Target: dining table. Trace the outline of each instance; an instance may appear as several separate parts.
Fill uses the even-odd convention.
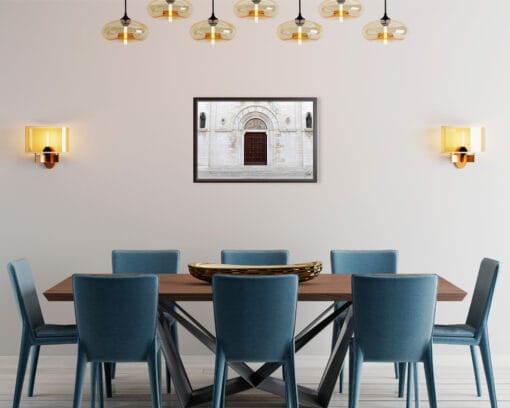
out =
[[[342,322],[337,340],[332,347],[320,381],[317,387],[298,385],[300,405],[312,407],[328,407],[353,334],[351,275],[322,273],[313,279],[299,284],[298,293],[298,302],[332,302],[321,313],[295,335],[295,351],[298,352],[330,324],[337,319]],[[216,337],[197,319],[186,310],[182,302],[211,302],[213,298],[211,284],[197,279],[189,274],[159,274],[159,317],[157,327],[164,357],[169,369],[177,397],[181,407],[191,407],[211,401],[213,394],[213,385],[197,388],[193,388],[178,350],[171,334],[168,320],[165,316],[166,312],[214,354],[216,347]],[[230,362],[228,366],[239,375],[227,381],[226,395],[230,395],[254,388],[275,394],[285,398],[285,384],[282,379],[272,375],[280,368],[281,363],[267,362],[255,370],[244,362]],[[48,301],[73,301],[72,277],[70,276],[43,292]],[[437,297],[437,301],[461,301],[466,297],[466,292],[439,275]],[[335,306],[335,302],[346,302],[340,307]]]

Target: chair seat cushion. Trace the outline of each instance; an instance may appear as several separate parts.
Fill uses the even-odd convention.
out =
[[[45,324],[40,326],[35,329],[35,333],[36,337],[78,337],[77,329],[76,325],[63,325],[49,324]]]
[[[433,337],[465,337],[474,338],[475,334],[475,328],[467,324],[455,324],[453,325],[434,325],[433,330]]]

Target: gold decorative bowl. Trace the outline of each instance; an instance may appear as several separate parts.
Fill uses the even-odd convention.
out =
[[[301,283],[312,279],[319,275],[323,267],[320,261],[283,265],[242,265],[220,264],[195,262],[188,265],[189,271],[191,275],[198,279],[208,282],[212,282],[212,276],[217,273],[223,274],[240,275],[269,275],[292,274],[297,274]]]

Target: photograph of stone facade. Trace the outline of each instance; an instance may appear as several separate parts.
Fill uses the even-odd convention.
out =
[[[273,181],[316,182],[317,178],[316,147],[316,98],[194,98],[194,182],[226,181]]]

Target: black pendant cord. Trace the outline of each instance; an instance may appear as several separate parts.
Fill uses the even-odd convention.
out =
[[[387,0],[384,0],[384,14],[381,20],[382,21],[386,23],[390,21],[390,19],[387,14]]]
[[[128,16],[127,13],[127,0],[124,0],[125,11],[124,15],[120,20],[123,26],[126,27],[130,24],[131,20]]]
[[[299,13],[296,19],[295,18],[295,22],[298,26],[302,26],[304,24],[305,20],[303,17],[301,13],[301,0],[298,0],[299,9]]]
[[[218,24],[218,20],[215,15],[215,0],[212,0],[212,13],[209,19],[208,20],[209,25],[212,27],[212,26],[216,26]]]

